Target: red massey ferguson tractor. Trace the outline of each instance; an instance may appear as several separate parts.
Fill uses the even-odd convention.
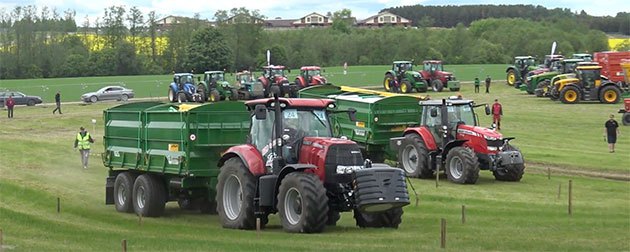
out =
[[[424,60],[423,63],[423,68],[420,72],[422,78],[428,82],[433,91],[438,92],[442,92],[443,88],[449,88],[450,91],[460,91],[460,83],[456,79],[453,73],[444,71],[443,62],[438,60]]]
[[[397,228],[401,221],[402,207],[408,204],[409,200],[403,171],[383,164],[374,164],[364,159],[357,143],[341,138],[333,138],[329,115],[335,106],[334,100],[325,99],[294,99],[276,97],[245,102],[252,114],[248,144],[231,147],[224,154],[219,163],[220,169],[217,186],[217,209],[224,228],[255,229],[259,217],[262,228],[267,223],[269,214],[278,213],[284,230],[290,232],[316,233],[322,231],[326,225],[334,225],[340,217],[340,212],[353,211],[358,227],[382,227]]]
[[[300,69],[300,74],[296,77],[295,82],[299,89],[315,85],[321,85],[327,83],[326,78],[321,75],[321,68],[318,66],[302,66]]]
[[[421,101],[420,104],[423,108],[420,127],[408,128],[404,131],[403,137],[394,138],[390,139],[390,146],[398,152],[398,161],[408,176],[413,177],[427,178],[431,177],[438,171],[444,171],[451,182],[465,184],[473,184],[477,181],[480,169],[491,170],[497,180],[510,181],[520,181],[524,172],[524,160],[520,151],[509,143],[513,138],[504,138],[498,131],[478,126],[478,118],[474,111],[475,106],[472,100],[450,99],[448,100],[437,100]],[[486,115],[490,112],[486,105]]]
[[[294,83],[290,83],[285,73],[285,66],[275,66],[272,65],[263,67],[263,71],[262,76],[259,77],[257,81],[261,83],[264,88],[264,96],[269,97],[273,95],[270,91],[272,86],[277,86],[280,91],[280,96],[285,97],[288,93],[289,97],[297,97],[298,86]]]

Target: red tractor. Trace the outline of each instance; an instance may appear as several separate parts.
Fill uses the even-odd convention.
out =
[[[630,98],[625,98],[624,101],[624,108],[620,109],[618,112],[623,114],[622,117],[622,121],[623,125],[628,126],[630,126]]]
[[[423,79],[428,81],[433,91],[437,92],[441,92],[445,88],[449,88],[450,91],[460,91],[460,84],[452,73],[444,71],[443,65],[442,61],[436,60],[424,60],[423,63],[423,69],[420,73]]]
[[[327,83],[326,77],[321,76],[321,68],[318,66],[302,66],[300,69],[300,74],[296,77],[295,82],[297,86],[301,89],[307,87],[315,85],[321,85]]]
[[[285,97],[283,96],[289,95],[289,97],[297,97],[298,86],[294,83],[290,83],[285,73],[285,66],[275,66],[271,65],[263,67],[263,71],[262,76],[259,77],[257,81],[261,83],[264,88],[264,96],[269,97],[272,95],[270,91],[272,86],[277,86],[280,90],[280,96]]]
[[[390,138],[390,145],[398,154],[398,161],[408,176],[413,177],[427,178],[431,177],[438,171],[444,171],[451,182],[465,184],[473,184],[477,181],[480,169],[491,170],[497,180],[508,181],[520,181],[524,172],[524,160],[520,151],[509,143],[514,137],[504,138],[498,131],[478,126],[477,116],[474,111],[475,104],[470,100],[456,99],[420,101],[420,104],[423,108],[420,126],[406,129],[402,137]],[[486,114],[491,113],[486,105]]]
[[[363,158],[360,148],[355,142],[342,138],[334,138],[329,116],[336,106],[332,99],[296,99],[278,98],[278,90],[273,90],[275,98],[253,100],[245,103],[251,112],[252,117],[247,144],[232,147],[225,152],[219,162],[220,172],[217,185],[217,209],[224,228],[255,229],[258,218],[262,227],[267,223],[269,214],[278,213],[284,230],[288,232],[313,233],[321,232],[326,225],[334,225],[340,217],[340,212],[353,211],[358,227],[382,227],[397,228],[401,221],[402,207],[410,203],[403,171],[384,164],[374,164]],[[353,118],[355,110],[347,111]]]

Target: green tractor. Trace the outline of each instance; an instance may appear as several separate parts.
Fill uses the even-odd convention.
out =
[[[508,67],[506,70],[507,77],[506,78],[508,85],[513,86],[517,85],[517,83],[521,83],[525,78],[528,72],[536,68],[535,58],[531,56],[516,56],[514,61],[514,65]]]
[[[215,102],[228,98],[231,100],[238,100],[238,89],[230,84],[225,78],[224,71],[205,71],[203,79],[198,85],[198,90],[203,96],[203,100]]]
[[[536,75],[528,76],[527,81],[520,86],[520,90],[525,91],[529,94],[534,94],[539,97],[545,96],[543,90],[551,85],[551,79],[556,76],[562,74],[567,74],[575,72],[575,69],[578,63],[585,61],[582,59],[563,59],[561,60],[552,62],[550,67],[550,71],[541,73]]]
[[[427,92],[428,84],[427,80],[423,79],[421,74],[418,72],[413,70],[413,61],[394,61],[392,65],[392,69],[387,71],[384,78],[383,84],[385,91],[390,92],[410,93],[414,89],[418,92]]]
[[[573,59],[582,59],[586,62],[590,62],[593,61],[593,58],[591,54],[585,53],[574,53],[572,56]]]

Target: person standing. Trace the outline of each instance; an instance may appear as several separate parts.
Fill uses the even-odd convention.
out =
[[[493,122],[496,126],[499,131],[500,129],[500,124],[502,113],[502,106],[498,101],[498,99],[495,99],[495,103],[492,106]]]
[[[618,123],[615,119],[614,121],[614,116],[615,115],[611,114],[609,119],[605,123],[605,128],[604,135],[607,140],[608,145],[610,153],[614,153],[615,143],[616,143],[617,135],[619,134]]]
[[[57,93],[55,95],[56,108],[53,110],[53,114],[55,114],[56,111],[59,111],[59,114],[62,114],[61,109],[60,97],[60,93],[58,90]]]
[[[490,83],[491,83],[491,79],[489,75],[487,75],[487,78],[485,80],[486,89],[485,93],[489,93]]]
[[[475,77],[474,83],[474,87],[475,93],[479,93],[480,81],[478,77]]]
[[[12,96],[11,94],[5,102],[5,106],[7,107],[8,113],[8,118],[13,118],[13,111],[15,103],[14,98],[13,100]]]
[[[348,67],[347,62],[344,62],[343,69],[344,75],[347,75],[347,71]]]
[[[84,169],[87,169],[90,150],[90,144],[95,142],[94,141],[90,135],[85,129],[84,127],[80,127],[80,131],[77,134],[76,138],[74,142],[74,148],[77,149],[78,147],[81,157],[82,164]]]

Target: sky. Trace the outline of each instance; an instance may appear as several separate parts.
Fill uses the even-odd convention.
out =
[[[75,20],[79,26],[87,17],[92,21],[104,15],[104,9],[114,5],[130,7],[137,6],[145,15],[154,10],[159,18],[171,15],[193,17],[197,12],[203,18],[213,21],[216,10],[227,10],[244,7],[250,10],[257,10],[269,19],[273,19],[279,17],[285,19],[297,19],[313,12],[319,13],[324,15],[329,12],[334,12],[346,8],[351,10],[353,16],[360,20],[376,14],[382,9],[391,7],[420,4],[425,5],[459,5],[482,4],[514,4],[514,1],[501,0],[483,1],[457,0],[362,0],[258,0],[229,0],[225,2],[216,0],[189,0],[185,1],[165,0],[19,0],[0,0],[0,14],[10,12],[17,6],[36,5],[40,11],[45,5],[50,9],[55,8],[59,14],[69,9],[76,11]],[[521,1],[517,4],[524,4],[541,5],[548,8],[568,8],[575,12],[586,11],[589,15],[600,16],[615,16],[617,12],[630,12],[630,0],[607,0],[599,2],[591,0],[535,0],[533,1]]]

